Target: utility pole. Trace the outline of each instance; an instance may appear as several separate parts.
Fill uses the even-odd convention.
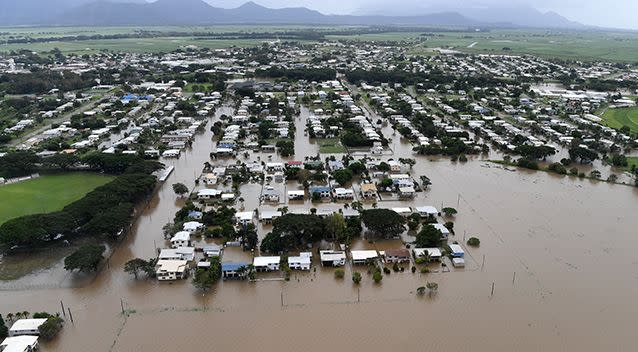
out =
[[[67,308],[71,322],[72,322],[73,325],[74,323],[74,321],[70,308]]]
[[[512,285],[514,285],[516,277],[516,272],[513,273]]]
[[[61,307],[62,309],[62,313],[64,316],[65,317],[66,317],[66,313],[65,308],[63,304],[63,302],[64,301],[60,300]]]
[[[483,257],[481,267],[481,271],[483,271],[485,260],[485,255],[483,255]]]
[[[491,293],[490,297],[493,297],[495,284],[494,281],[492,284]]]

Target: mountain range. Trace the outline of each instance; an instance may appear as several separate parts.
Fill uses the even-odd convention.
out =
[[[213,6],[202,0],[159,0],[152,2],[140,0],[4,0],[0,4],[0,26],[109,26],[196,25],[229,24],[265,24],[372,25],[449,26],[477,27],[481,26],[555,28],[581,28],[585,25],[570,21],[555,13],[541,13],[533,9],[523,8],[495,9],[449,9],[416,15],[387,15],[379,14],[357,15],[327,15],[303,7],[272,9],[250,2],[236,8],[228,9]]]

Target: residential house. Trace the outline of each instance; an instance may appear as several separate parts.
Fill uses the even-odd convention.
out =
[[[386,262],[393,263],[397,263],[410,262],[410,253],[408,249],[389,249],[384,252]]]
[[[175,234],[170,240],[171,244],[171,248],[175,249],[181,247],[188,247],[191,245],[190,236],[191,234],[187,231],[180,231]]]
[[[414,248],[412,251],[415,259],[426,256],[427,255],[430,259],[431,260],[440,260],[442,256],[442,251],[438,248]]]
[[[379,256],[377,251],[375,250],[354,250],[352,251],[351,252],[352,260],[352,264],[354,265],[358,265],[367,264],[369,260],[374,260],[378,259]]]
[[[282,212],[278,211],[263,211],[259,213],[259,221],[263,223],[270,223],[276,219],[282,216]]]
[[[456,244],[451,244],[449,246],[451,250],[451,256],[457,258],[463,258],[464,256],[464,251],[460,245]]]
[[[335,198],[339,200],[349,200],[354,199],[354,192],[352,189],[340,188],[335,188],[334,193]]]
[[[226,262],[222,264],[222,269],[221,267],[222,275],[223,279],[244,279],[248,274],[248,269],[249,265],[248,263],[240,262],[234,263],[236,262]]]
[[[432,224],[435,228],[441,232],[444,239],[446,239],[449,237],[450,233],[449,229],[447,228],[442,224],[436,223],[437,224]]]
[[[416,196],[416,192],[413,186],[409,186],[405,187],[399,187],[399,197],[404,198],[413,198]]]
[[[5,338],[0,345],[0,351],[7,352],[31,352],[35,351],[39,348],[38,337],[30,335],[22,335],[20,336],[13,336]]]
[[[219,190],[213,189],[203,189],[199,191],[197,195],[199,200],[208,200],[218,198],[220,198],[223,192]]]
[[[423,218],[432,218],[436,217],[439,213],[437,209],[435,207],[431,206],[421,206],[415,208],[416,212]]]
[[[312,253],[308,252],[303,252],[298,256],[294,256],[288,257],[288,265],[290,269],[302,270],[309,271],[311,267],[311,263]]]
[[[253,266],[255,270],[259,272],[274,271],[278,271],[280,268],[281,257],[277,256],[261,256],[253,258]]]
[[[12,326],[9,329],[8,336],[14,337],[12,336],[32,335],[39,335],[39,327],[47,321],[46,317],[39,319],[20,319],[14,322]]]
[[[341,251],[320,251],[320,259],[322,266],[331,266],[336,267],[345,265],[346,260],[346,256],[345,252]]]
[[[196,221],[191,221],[183,224],[183,230],[191,234],[195,233],[205,227],[204,224]]]
[[[170,281],[182,279],[187,276],[187,266],[188,262],[185,260],[158,260],[156,268],[156,275],[159,281]]]
[[[361,184],[361,194],[362,198],[367,199],[376,199],[377,197],[377,188],[375,184],[371,183],[367,183],[365,184]]]
[[[292,201],[297,200],[304,200],[305,196],[305,191],[303,190],[290,190],[292,191],[288,191],[288,200]]]
[[[214,244],[210,244],[212,245],[205,245],[203,248],[203,252],[205,257],[209,258],[214,257],[220,257],[221,255],[222,247],[218,245]]]
[[[265,187],[262,193],[263,200],[265,201],[278,203],[280,199],[280,196],[278,191],[277,191],[272,187]]]
[[[310,187],[310,194],[313,194],[313,196],[316,192],[322,198],[330,198],[331,196],[331,191],[330,187],[324,186],[313,186],[315,187]]]
[[[247,226],[248,224],[252,223],[254,212],[252,211],[248,211],[250,212],[239,212],[235,213],[235,221],[239,224],[243,226]]]
[[[162,249],[158,257],[159,260],[181,260],[190,261],[194,260],[195,254],[195,249],[192,247],[178,247],[180,248]]]

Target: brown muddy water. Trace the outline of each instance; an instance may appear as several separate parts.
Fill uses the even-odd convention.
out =
[[[412,174],[430,176],[433,186],[412,202],[390,201],[378,203],[384,207],[428,205],[456,207],[459,211],[455,223],[456,241],[472,235],[481,238],[481,248],[466,250],[467,268],[426,274],[396,273],[385,275],[381,284],[376,286],[364,268],[354,268],[364,275],[359,289],[350,280],[351,267],[347,266],[344,280],[334,279],[333,270],[319,267],[310,273],[293,273],[291,281],[221,282],[208,294],[199,293],[188,280],[169,284],[134,279],[121,269],[129,258],[155,256],[155,246],[163,247],[162,226],[171,219],[181,204],[169,185],[180,181],[192,187],[213,146],[210,131],[198,136],[191,150],[165,163],[177,167],[137,222],[133,233],[117,248],[108,265],[90,284],[75,288],[20,288],[20,279],[11,290],[0,291],[0,311],[60,311],[60,300],[72,311],[74,323],[68,321],[59,338],[42,346],[42,351],[205,351],[290,350],[316,351],[353,349],[370,351],[411,350],[489,351],[500,350],[530,351],[613,350],[633,350],[636,344],[633,339],[638,306],[632,302],[638,293],[638,240],[635,230],[638,226],[638,188],[551,175],[540,172],[512,172],[478,159],[463,164],[418,156]],[[302,133],[296,133],[297,159],[316,154],[317,150]],[[261,186],[250,184],[242,187],[246,210],[260,206],[256,195]],[[58,279],[55,267],[26,278],[24,282],[46,284]],[[433,296],[418,297],[414,290],[428,281],[438,282],[440,290]],[[410,146],[397,139],[391,143],[395,157],[411,157]],[[396,241],[371,244],[364,240],[355,242],[357,248],[392,248],[401,245]],[[225,258],[249,260],[252,255],[230,248]],[[325,204],[333,210],[342,205]]]

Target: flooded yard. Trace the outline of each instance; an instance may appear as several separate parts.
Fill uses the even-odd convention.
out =
[[[90,283],[74,288],[42,287],[57,275],[36,273],[14,282],[14,289],[0,291],[3,311],[60,311],[61,301],[73,314],[57,339],[42,346],[43,351],[78,352],[82,351],[267,350],[325,351],[327,346],[346,346],[366,351],[419,350],[487,351],[502,350],[530,351],[549,350],[629,350],[634,344],[632,337],[638,306],[631,303],[638,292],[638,263],[635,252],[638,242],[633,229],[638,228],[638,189],[535,172],[510,172],[478,158],[463,164],[417,156],[411,176],[428,175],[433,185],[411,201],[390,200],[378,202],[383,208],[430,205],[438,207],[451,206],[457,209],[454,240],[465,244],[464,237],[476,236],[482,240],[480,248],[465,248],[467,265],[465,269],[434,270],[427,274],[404,272],[385,275],[381,284],[375,284],[365,267],[346,266],[344,279],[335,279],[333,269],[323,268],[315,256],[311,272],[293,272],[290,281],[274,280],[252,282],[226,281],[218,283],[210,293],[202,294],[187,280],[170,284],[136,279],[122,271],[125,262],[135,257],[152,258],[163,244],[162,228],[184,203],[176,197],[170,185],[179,181],[192,188],[214,145],[210,130],[197,136],[192,147],[178,159],[162,160],[176,168],[134,225],[134,230],[115,251],[107,267]],[[298,160],[317,154],[319,146],[303,135],[304,110],[295,135]],[[250,184],[240,187],[246,209],[276,209],[287,204],[261,205],[257,197],[262,185]],[[395,135],[391,144],[393,155],[384,158],[413,157],[410,146]],[[375,242],[357,240],[354,249],[385,249],[401,247],[401,241]],[[223,260],[250,261],[253,255],[238,248],[226,248]],[[326,203],[317,206],[308,201],[287,206],[339,210],[344,204]],[[416,289],[428,282],[439,283],[438,294],[417,296]],[[357,288],[350,279],[353,269],[362,273],[363,281]],[[268,160],[266,154],[252,152],[250,159]],[[229,108],[220,108],[216,115],[233,113]],[[259,225],[260,239],[270,229]],[[28,289],[35,282],[43,285],[37,289]],[[258,278],[279,276],[258,274]],[[383,132],[392,137],[391,128]],[[273,153],[273,161],[282,160]]]

